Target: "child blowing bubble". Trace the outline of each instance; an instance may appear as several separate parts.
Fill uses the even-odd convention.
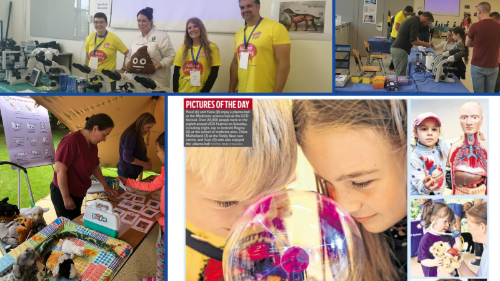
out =
[[[438,195],[442,194],[445,188],[445,171],[447,160],[448,148],[442,140],[438,140],[441,132],[441,122],[437,115],[431,112],[428,112],[419,114],[413,123],[413,132],[416,139],[416,145],[412,152],[411,157],[410,173],[411,179],[411,195],[426,195],[431,194]]]
[[[161,227],[161,234],[157,242],[156,248],[158,260],[157,263],[157,272],[156,277],[143,278],[142,281],[163,281],[165,273],[165,254],[164,239],[165,225],[164,221],[165,211],[165,204],[164,197],[165,199],[164,176],[164,165],[161,169],[161,174],[152,182],[148,183],[142,182],[138,182],[134,180],[119,176],[116,178],[124,184],[132,188],[145,191],[153,191],[161,189],[161,197],[160,212],[155,217],[160,225]],[[161,162],[164,164],[165,160],[165,134],[163,133],[156,139],[157,155]]]

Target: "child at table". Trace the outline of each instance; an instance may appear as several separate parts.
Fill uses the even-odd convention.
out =
[[[450,30],[447,31],[447,36],[446,41],[444,41],[438,45],[433,47],[431,47],[433,51],[437,53],[437,52],[442,50],[442,52],[449,51],[453,49],[455,47],[456,43],[453,38],[452,35],[452,31]]]
[[[292,105],[290,100],[253,100],[252,147],[186,147],[186,276],[185,281],[212,280],[222,280],[222,250],[228,237],[231,227],[248,206],[263,196],[281,189],[291,181],[295,173],[298,152],[292,115]]]
[[[466,69],[466,64],[468,64],[469,56],[469,49],[465,45],[466,36],[463,28],[459,27],[455,27],[452,31],[452,36],[454,41],[456,41],[456,46],[451,50],[458,50],[458,52],[452,56],[456,57],[455,58],[455,62],[451,65],[459,69],[453,72],[459,79],[465,79]]]
[[[144,182],[138,182],[134,180],[119,176],[116,178],[124,184],[132,188],[145,191],[153,191],[161,189],[161,197],[160,212],[155,217],[160,225],[161,227],[156,247],[157,255],[157,270],[156,277],[143,278],[142,281],[163,281],[165,273],[165,253],[164,240],[165,224],[164,220],[165,208],[165,204],[164,197],[165,199],[164,177],[165,173],[162,166],[160,175],[153,181],[148,183]],[[165,160],[165,134],[163,133],[156,139],[157,155],[161,162],[164,164]]]
[[[447,156],[449,149],[443,140],[439,140],[441,129],[441,122],[437,115],[431,112],[426,112],[418,115],[413,123],[413,133],[415,138],[416,144],[411,154],[410,170],[411,192],[412,195],[441,195],[445,189],[446,184],[445,177],[445,171],[447,160]]]
[[[451,247],[455,248],[459,251],[461,247],[462,241],[460,237],[452,238],[451,233],[445,231],[449,231],[450,225],[454,219],[454,213],[452,209],[444,203],[438,202],[426,203],[423,208],[422,213],[422,218],[425,223],[425,227],[427,230],[420,241],[418,249],[418,257],[417,261],[421,264],[423,272],[425,277],[437,277],[439,267],[443,266],[443,260],[434,256],[430,251],[430,248],[437,242],[441,241],[449,243]]]

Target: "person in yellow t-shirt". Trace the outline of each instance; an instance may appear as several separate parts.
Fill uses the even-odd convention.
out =
[[[184,280],[188,281],[209,280],[221,280],[212,277],[220,277],[222,273],[221,259],[222,251],[231,229],[238,218],[250,204],[264,196],[282,189],[294,178],[298,154],[292,112],[292,104],[290,100],[260,100],[254,99],[252,114],[252,147],[186,147],[186,176],[185,180],[186,208],[186,276]]]
[[[391,12],[392,11],[388,10],[388,26],[390,29],[391,25]]]
[[[190,18],[186,24],[186,30],[184,38],[184,43],[178,50],[174,60],[173,91],[183,93],[209,93],[217,79],[219,68],[222,65],[217,45],[208,40],[206,29],[202,21],[197,18]],[[193,71],[198,72],[200,77],[191,80]],[[195,73],[194,75],[199,75]]]
[[[108,25],[107,20],[107,16],[103,13],[99,12],[94,15],[94,27],[96,31],[87,37],[85,43],[84,50],[86,53],[85,65],[90,66],[90,57],[98,57],[98,71],[102,71],[104,69],[112,71],[116,71],[116,66],[117,50],[126,57],[129,51],[120,38],[106,29]],[[110,79],[112,91],[116,89],[116,82]],[[122,69],[117,72],[123,73],[123,69],[125,68],[125,59]]]
[[[279,93],[283,91],[290,69],[290,51],[291,45],[288,33],[284,25],[269,19],[263,19],[260,15],[260,0],[239,0],[239,4],[242,17],[246,20],[247,26],[236,32],[235,40],[234,56],[230,68],[230,79],[229,92],[235,92],[238,85],[237,92],[275,92]]]
[[[403,11],[398,12],[394,18],[394,22],[392,27],[391,36],[389,40],[393,42],[394,42],[397,36],[401,23],[409,16],[413,13],[413,7],[411,6],[406,6]],[[389,70],[394,71],[394,65],[392,61],[392,59],[389,68]]]

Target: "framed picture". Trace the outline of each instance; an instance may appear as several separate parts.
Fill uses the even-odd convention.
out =
[[[465,8],[466,9],[470,9],[470,5],[465,5],[464,9]]]
[[[332,40],[333,27],[332,0],[320,1],[305,1],[283,0],[272,0],[271,19],[272,19],[283,24],[288,31],[290,39],[309,40]]]
[[[148,207],[154,208],[156,209],[160,209],[160,205],[161,203],[162,202],[158,201],[152,199],[148,201],[146,205]]]

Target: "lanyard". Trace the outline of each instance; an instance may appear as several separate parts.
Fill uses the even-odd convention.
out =
[[[263,18],[261,17],[256,25],[252,31],[249,37],[248,41],[247,43],[246,36],[246,34],[245,33],[248,26],[245,26],[244,33],[244,39],[245,51],[247,48],[248,42],[250,41],[253,33],[254,33],[255,30],[259,25]]]
[[[93,54],[94,56],[96,51],[105,40],[108,33],[107,29],[104,37],[104,38],[97,47],[94,48],[94,50]],[[97,36],[97,31],[95,35],[94,45],[95,47]]]
[[[201,44],[197,54],[196,59],[194,58],[193,49],[194,47],[191,48],[191,52],[195,68],[196,70],[199,55],[202,48]]]

